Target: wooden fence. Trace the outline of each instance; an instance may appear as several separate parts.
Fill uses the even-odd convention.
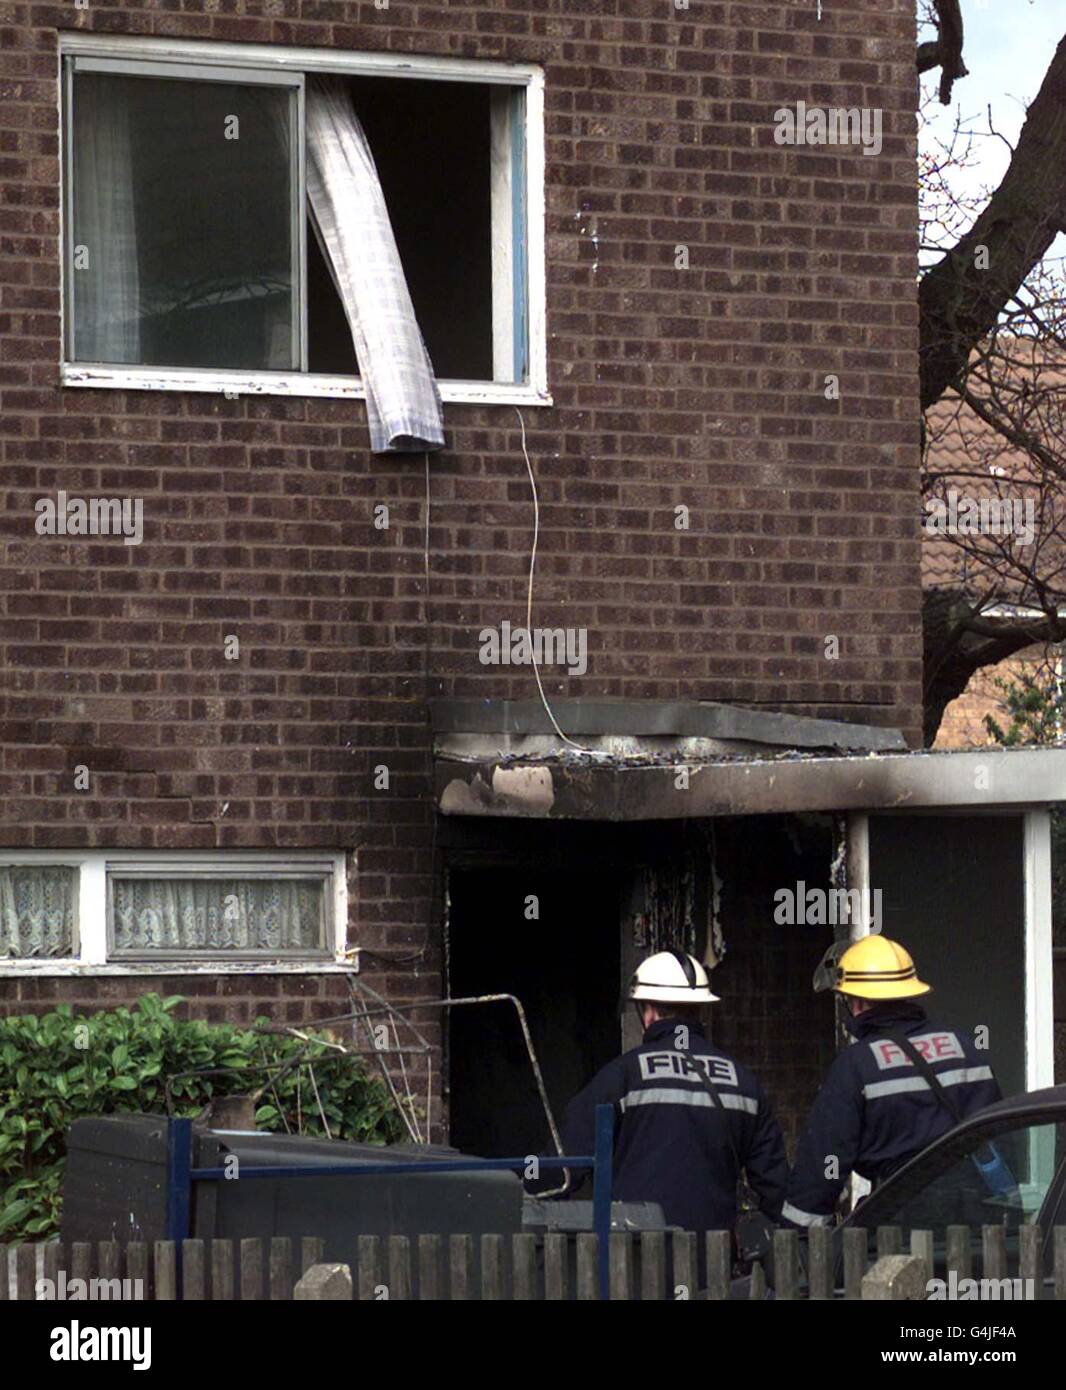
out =
[[[0,1299],[34,1300],[39,1279],[51,1280],[52,1296],[86,1298],[93,1280],[109,1281],[101,1297],[126,1296],[171,1300],[291,1300],[298,1280],[314,1267],[323,1276],[324,1240],[316,1237],[227,1240],[156,1242],[0,1245]],[[359,1300],[595,1300],[598,1296],[598,1252],[596,1235],[482,1235],[359,1237],[356,1263],[350,1269],[350,1296]],[[776,1231],[770,1276],[775,1298],[816,1300],[924,1297],[933,1272],[933,1237],[929,1231],[911,1231],[908,1251],[899,1228],[884,1227],[872,1238],[866,1230],[845,1229],[841,1250],[828,1229],[813,1229],[801,1244],[796,1231]],[[730,1236],[722,1231],[705,1235],[705,1277],[699,1278],[696,1235],[659,1232],[610,1236],[611,1299],[656,1301],[731,1297]],[[1003,1227],[971,1228],[948,1226],[945,1258],[937,1277],[996,1279],[1030,1280],[1034,1297],[1066,1299],[1066,1227],[1053,1231],[1053,1277],[1044,1275],[1042,1232],[1026,1225],[1008,1239]],[[750,1297],[764,1298],[768,1275],[757,1265],[751,1282]],[[338,1278],[322,1293],[311,1278],[300,1297],[337,1297]],[[1014,1292],[989,1296],[1026,1297]],[[338,1286],[349,1288],[347,1272]]]

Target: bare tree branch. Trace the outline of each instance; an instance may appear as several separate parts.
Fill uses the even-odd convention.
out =
[[[920,287],[921,354],[921,403],[925,410],[964,377],[972,348],[992,329],[1005,306],[1046,253],[1057,233],[1066,229],[1066,37],[1061,42],[1028,114],[1005,177],[972,227],[923,278]]]
[[[940,102],[945,105],[950,104],[952,88],[955,81],[968,75],[968,71],[963,62],[963,22],[959,0],[932,0],[938,31],[937,39],[920,44],[917,51],[917,71],[922,74],[937,67],[941,68],[939,95]]]

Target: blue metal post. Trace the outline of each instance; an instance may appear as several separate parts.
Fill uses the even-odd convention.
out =
[[[192,1148],[192,1119],[171,1118],[167,1123],[166,1189],[166,1238],[177,1243],[176,1257],[180,1261],[182,1241],[190,1236]]]
[[[595,1119],[594,1169],[593,1182],[593,1226],[598,1239],[600,1286],[600,1298],[605,1301],[609,1299],[610,1290],[609,1269],[613,1166],[614,1114],[612,1105],[604,1104],[596,1106]]]

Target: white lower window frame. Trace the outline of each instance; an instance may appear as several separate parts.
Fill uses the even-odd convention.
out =
[[[192,393],[220,393],[232,399],[244,396],[268,396],[366,400],[366,391],[360,378],[295,372],[235,371],[208,369],[140,367],[63,362],[59,373],[62,386],[131,391],[159,390]],[[551,406],[554,402],[545,384],[526,383],[438,381],[437,386],[444,404]]]
[[[0,865],[27,865],[73,867],[80,871],[74,938],[79,955],[65,958],[0,958],[0,978],[93,975],[155,975],[293,973],[349,973],[358,967],[358,956],[347,952],[348,899],[346,854],[310,851],[173,852],[118,850],[0,850]],[[312,870],[328,875],[327,955],[272,957],[266,953],[233,957],[208,953],[155,960],[109,959],[108,887],[110,874],[125,869],[186,875],[255,872],[260,877],[271,869],[281,874]]]

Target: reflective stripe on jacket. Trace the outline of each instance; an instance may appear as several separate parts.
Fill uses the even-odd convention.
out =
[[[887,1031],[901,1031],[924,1057],[965,1118],[1001,1097],[987,1054],[977,1050],[965,1032],[931,1023],[922,1007],[908,1001],[887,1001],[848,1021],[856,1042],[839,1052],[813,1105],[788,1183],[782,1218],[794,1226],[829,1224],[840,1194],[852,1171],[873,1182],[884,1178],[954,1126],[955,1119],[907,1054],[885,1036]]]
[[[593,1152],[595,1108],[607,1102],[615,1107],[614,1200],[661,1203],[667,1223],[692,1231],[732,1228],[736,1218],[737,1167],[723,1125],[728,1124],[737,1154],[763,1210],[775,1220],[780,1211],[788,1168],[782,1136],[768,1101],[753,1073],[707,1041],[700,1027],[674,1019],[662,1019],[648,1027],[641,1045],[606,1065],[566,1109],[562,1136],[565,1153],[586,1154]],[[715,1107],[686,1056],[687,1049],[712,1084],[723,1108]]]

